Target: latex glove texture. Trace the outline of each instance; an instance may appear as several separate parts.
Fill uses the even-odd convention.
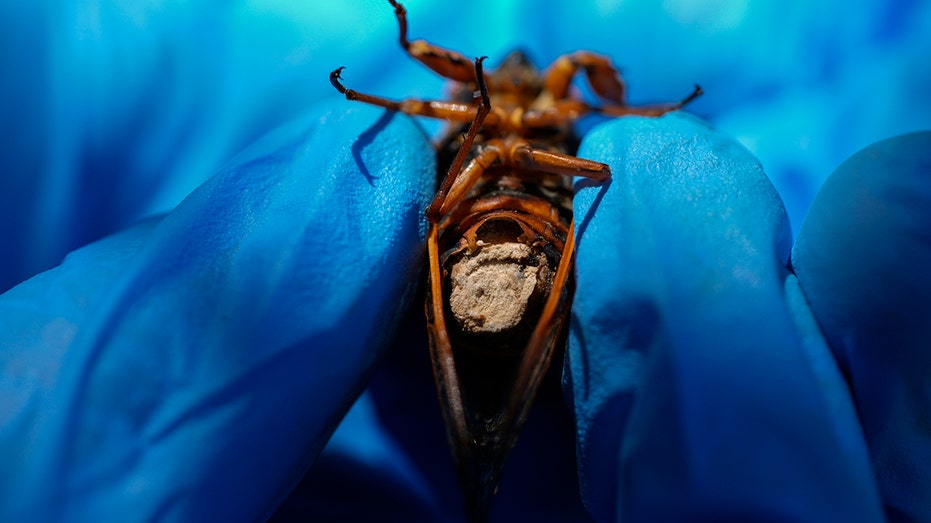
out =
[[[870,401],[860,403],[856,382],[853,396],[826,338],[844,335],[844,329],[822,332],[822,309],[810,310],[806,292],[824,292],[787,269],[791,241],[783,205],[756,159],[741,146],[690,115],[674,114],[658,119],[626,118],[597,127],[584,140],[579,155],[609,163],[614,174],[609,184],[578,183],[575,210],[578,237],[577,284],[564,381],[575,423],[580,495],[590,515],[583,514],[565,490],[575,488],[567,474],[560,424],[558,398],[544,396],[524,431],[506,470],[492,517],[574,521],[679,521],[694,518],[719,521],[883,521],[898,514],[902,521],[924,521],[927,496],[915,468],[927,462],[922,453],[927,444],[911,421],[926,413],[921,394],[904,393],[895,423],[912,428],[906,440],[898,430],[887,444],[908,466],[876,462],[875,446],[868,442]],[[301,514],[330,514],[361,521],[377,515],[411,521],[457,520],[461,517],[452,466],[443,471],[442,433],[425,357],[414,358],[412,351],[426,352],[423,338],[404,337],[344,431],[338,432],[323,463],[318,463],[279,514],[281,522]],[[918,192],[898,191],[898,198],[878,196],[910,220],[886,222],[886,234],[874,244],[880,253],[898,249],[899,240],[929,223]],[[919,393],[926,374],[921,370],[883,369],[885,364],[863,369],[861,382],[907,379]],[[923,168],[918,160],[908,166],[871,165],[879,179],[917,179]],[[836,260],[840,243],[822,238],[810,248],[848,268],[858,264]],[[359,432],[380,443],[381,460],[360,453]],[[862,185],[841,183],[831,200],[859,197]],[[921,359],[926,330],[910,333],[912,358]],[[906,137],[890,141],[925,159],[924,150]],[[890,311],[907,307],[895,291],[883,295]],[[846,303],[863,303],[862,287],[846,287]],[[374,469],[385,475],[378,481],[358,483]],[[917,307],[909,317],[928,317],[928,308]],[[341,476],[352,462],[364,472]],[[896,496],[904,497],[910,509],[899,511]],[[391,485],[392,499],[383,498],[384,486]],[[806,223],[818,223],[817,211]],[[919,235],[914,248],[925,245]],[[856,239],[858,229],[845,232]]]
[[[325,73],[344,64],[353,87],[388,96],[440,97],[441,81],[407,61],[395,44],[397,27],[386,1],[294,7],[295,3],[199,4],[85,2],[1,6],[0,60],[17,73],[2,83],[4,172],[0,179],[0,276],[3,290],[56,263],[63,253],[112,231],[125,231],[75,252],[61,265],[0,297],[0,362],[2,369],[0,519],[75,519],[254,520],[269,515],[299,478],[372,372],[420,269],[421,213],[433,192],[432,153],[421,132],[404,117],[346,107],[337,99],[238,158],[166,216],[126,228],[142,215],[169,210],[246,142],[332,92]],[[921,268],[926,258],[920,163],[883,163],[871,152],[841,170],[818,200],[791,259],[801,286],[783,267],[791,240],[780,203],[755,161],[733,141],[684,116],[652,121],[625,119],[591,132],[579,154],[611,163],[616,176],[609,186],[582,186],[577,203],[579,281],[567,369],[567,390],[577,424],[581,499],[572,449],[575,428],[554,395],[542,398],[506,468],[495,516],[586,521],[582,499],[597,521],[673,518],[688,509],[716,518],[773,515],[818,521],[855,514],[875,520],[883,503],[889,516],[921,521],[929,501],[919,473],[927,469],[925,339]],[[411,0],[412,34],[465,52],[500,57],[516,46],[527,47],[540,64],[580,47],[609,54],[628,76],[633,102],[672,100],[697,81],[709,93],[692,107],[761,156],[797,227],[815,189],[840,160],[876,138],[927,125],[928,99],[924,94],[927,5],[870,1],[859,8],[800,2],[733,2],[721,9],[697,9],[692,2],[560,4],[547,9],[529,1],[474,3],[482,21],[450,18],[448,6]],[[406,521],[458,520],[460,503],[430,378],[419,303],[414,303],[409,335],[396,341],[373,381],[310,474],[276,516],[366,520],[392,514]],[[659,504],[666,491],[684,494],[682,508]],[[922,149],[896,140],[889,158]]]
[[[0,480],[0,520],[257,521],[269,516],[302,475],[368,379],[385,339],[406,303],[420,266],[424,231],[422,212],[434,190],[434,161],[428,139],[410,120],[376,110],[360,108],[347,111],[321,110],[275,132],[237,158],[169,214],[74,252],[61,266],[12,289],[0,298],[0,362],[2,366],[0,444],[5,464]]]
[[[843,383],[809,318],[795,278],[783,266],[789,255],[789,232],[783,205],[756,160],[740,146],[686,115],[671,115],[659,120],[623,120],[601,127],[587,137],[579,154],[609,163],[615,174],[608,187],[584,187],[574,201],[580,239],[577,263],[578,278],[567,370],[578,424],[580,470],[583,495],[599,521],[678,521],[691,519],[725,521],[882,521],[882,513],[861,433]],[[830,250],[833,244],[824,241],[816,248]]]
[[[431,155],[423,135],[404,118],[360,108],[368,118],[326,116],[276,132],[195,193],[172,214],[77,252],[62,266],[4,295],[5,367],[11,369],[14,422],[4,426],[3,442],[18,458],[18,474],[5,477],[18,495],[7,504],[16,516],[45,507],[52,519],[127,512],[179,520],[218,515],[235,519],[270,513],[313,457],[368,376],[377,355],[377,338],[404,307],[400,298],[418,274],[421,213],[432,191]],[[566,376],[577,426],[582,499],[597,520],[656,520],[700,514],[719,519],[774,518],[814,521],[851,515],[882,520],[880,497],[849,396],[793,277],[785,268],[788,234],[781,203],[756,162],[743,148],[687,115],[624,119],[601,126],[585,139],[580,155],[609,162],[616,176],[606,185],[581,184],[576,203],[579,239],[577,290]],[[379,412],[352,428],[363,444],[342,446],[343,459],[328,464],[343,469],[361,458],[385,474],[344,507],[319,497],[323,491],[297,490],[277,518],[326,513],[351,520],[386,512],[379,489],[391,484],[414,500],[405,520],[457,519],[457,493],[441,430],[425,430],[424,447],[402,442],[410,434],[439,421],[427,369],[390,363],[371,394],[392,393]],[[579,520],[570,452],[538,454],[560,429],[538,416],[530,421],[506,473],[523,491],[503,485],[500,514],[524,512],[528,502],[540,504],[540,483],[556,492],[545,499]],[[396,401],[410,371],[419,371],[419,402]],[[398,246],[410,253],[399,272],[384,245]],[[370,216],[383,227],[363,235],[355,215]],[[417,337],[397,340],[409,353],[427,354]],[[266,490],[254,491],[255,474],[267,475]],[[213,436],[222,444],[205,453],[203,441]],[[338,290],[330,275],[346,269]],[[406,229],[387,243],[381,233]],[[372,461],[372,453],[401,457]],[[132,495],[138,487],[151,508]],[[386,290],[380,274],[394,274]],[[312,154],[319,147],[339,154]],[[671,491],[681,503],[666,503]]]
[[[931,521],[931,481],[926,472],[931,461],[931,308],[931,217],[931,132],[919,132],[879,141],[854,155],[839,167],[819,193],[804,223],[792,255],[792,263],[814,313],[851,388],[890,521]]]

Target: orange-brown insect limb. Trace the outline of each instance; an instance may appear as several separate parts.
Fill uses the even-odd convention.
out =
[[[406,10],[403,5],[394,0],[389,0],[389,3],[395,8],[395,14],[399,24],[399,42],[402,48],[408,50],[409,44],[407,37],[407,27]]]
[[[695,99],[704,94],[702,89],[699,84],[695,84],[693,92],[684,99],[677,104],[680,109],[688,104]]]
[[[493,146],[486,146],[463,168],[457,176],[452,177],[453,181],[446,193],[439,193],[437,197],[443,197],[436,216],[443,217],[462,201],[480,178],[489,168],[500,162],[502,155],[500,148]]]
[[[409,41],[407,36],[408,30],[407,24],[406,11],[402,4],[394,0],[389,0],[390,4],[394,7],[399,26],[399,42],[402,48],[413,58],[443,77],[458,82],[471,82],[475,80],[474,73],[471,62],[463,55],[455,51],[445,49],[422,40]]]
[[[512,155],[516,163],[523,168],[553,174],[565,176],[579,176],[589,178],[598,181],[605,181],[611,174],[609,166],[603,163],[585,159],[574,156],[546,150],[534,148],[525,142],[514,145]]]
[[[332,85],[349,100],[361,102],[410,115],[438,118],[454,122],[468,123],[475,118],[476,108],[470,105],[452,102],[431,100],[407,99],[400,101],[396,101],[359,92],[348,88],[340,82],[342,70],[346,67],[341,67],[330,73],[330,80]]]
[[[544,86],[553,96],[556,100],[564,98],[569,94],[569,85],[579,69],[583,70],[593,91],[601,97],[617,104],[624,104],[625,96],[625,87],[617,70],[607,57],[587,51],[579,51],[569,54],[563,55],[556,59],[544,75]]]
[[[447,171],[436,196],[425,212],[427,219],[432,223],[437,223],[445,213],[441,211],[446,205],[446,200],[460,173],[485,118],[490,111],[491,105],[486,85],[484,81],[482,62],[488,57],[477,57],[474,62],[475,72],[480,93],[480,102],[473,120],[452,163]]]
[[[608,116],[616,116],[635,115],[653,117],[657,117],[667,113],[679,110],[704,93],[700,86],[696,84],[692,93],[680,101],[673,103],[638,106],[617,105],[613,106],[606,106],[595,109],[598,113]]]
[[[493,166],[498,165],[514,167],[533,171],[570,177],[575,176],[585,177],[598,181],[603,181],[610,177],[610,168],[606,164],[560,153],[532,147],[525,139],[513,138],[507,141],[493,140],[485,144],[480,152],[453,178],[451,169],[447,178],[452,180],[447,189],[445,183],[433,203],[440,202],[436,211],[436,216],[441,217],[452,211],[466,196],[486,171]]]

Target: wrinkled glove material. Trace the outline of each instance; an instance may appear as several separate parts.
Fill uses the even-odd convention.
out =
[[[362,388],[417,280],[422,262],[425,223],[422,212],[435,191],[435,162],[429,140],[409,118],[370,108],[327,110],[329,103],[271,134],[239,156],[169,213],[72,253],[63,264],[16,287],[0,298],[0,360],[3,370],[0,440],[5,462],[0,481],[0,520],[100,520],[149,521],[154,519],[248,521],[266,518],[298,480]]]
[[[890,521],[931,521],[931,335],[931,137],[931,131],[902,135],[872,144],[848,159],[830,177],[812,204],[792,253],[793,265],[803,290],[850,385]]]
[[[598,128],[586,137],[578,155],[611,164],[613,178],[606,186],[581,182],[575,203],[578,279],[565,380],[576,411],[580,476],[583,499],[597,521],[755,520],[770,521],[883,520],[875,484],[851,405],[836,393],[844,386],[805,314],[785,265],[789,252],[789,229],[782,203],[758,163],[744,148],[688,115],[674,114],[658,119],[621,119]]]

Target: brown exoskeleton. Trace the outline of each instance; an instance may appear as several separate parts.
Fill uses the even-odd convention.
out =
[[[608,58],[585,50],[559,57],[541,74],[520,51],[510,54],[496,71],[483,72],[483,57],[473,60],[421,40],[408,42],[405,7],[391,0],[400,28],[400,45],[410,56],[452,82],[451,100],[391,100],[347,89],[341,82],[341,67],[330,74],[330,81],[346,98],[409,114],[444,119],[453,125],[438,145],[441,185],[426,213],[429,225],[427,243],[429,264],[426,309],[431,357],[443,416],[470,519],[486,520],[505,457],[514,444],[564,329],[572,297],[574,238],[572,212],[572,180],[575,175],[601,181],[611,176],[608,165],[574,156],[579,141],[572,131],[575,121],[588,114],[657,116],[679,109],[702,93],[699,87],[679,103],[635,107],[625,104],[625,85]],[[581,71],[594,92],[608,103],[592,107],[570,91],[571,80]]]

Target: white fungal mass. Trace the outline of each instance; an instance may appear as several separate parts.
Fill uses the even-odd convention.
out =
[[[503,243],[482,246],[475,252],[465,255],[452,266],[450,306],[463,331],[474,334],[502,332],[519,324],[527,309],[528,302],[541,277],[545,277],[550,272],[545,263],[529,264],[534,257],[529,246],[519,243]]]

